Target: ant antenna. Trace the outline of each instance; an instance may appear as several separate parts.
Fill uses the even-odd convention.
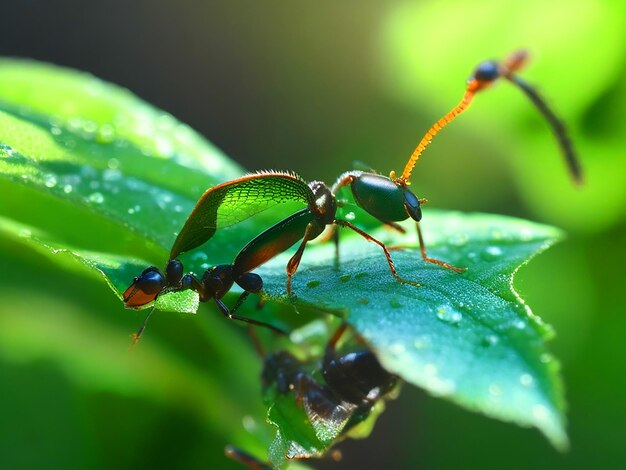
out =
[[[150,318],[155,309],[155,306],[153,306],[141,325],[137,333],[131,334],[132,341],[131,345],[129,349],[130,350],[134,349],[135,346],[139,340],[142,334],[145,329]]]
[[[535,89],[514,74],[524,66],[528,58],[528,53],[523,50],[515,52],[499,63],[495,61],[486,61],[478,65],[473,74],[469,79],[465,93],[459,104],[438,121],[428,130],[411,155],[400,178],[396,179],[407,185],[415,164],[437,133],[469,107],[476,93],[486,88],[502,76],[520,88],[536,106],[549,123],[563,151],[570,172],[577,183],[582,182],[582,171],[571,142],[564,125],[538,94]],[[396,176],[392,171],[392,180]]]
[[[563,123],[549,107],[545,101],[532,86],[522,79],[512,73],[517,69],[515,59],[513,57],[503,63],[501,75],[519,88],[531,101],[548,122],[562,150],[569,171],[576,184],[582,184],[583,180],[582,169],[571,140]]]

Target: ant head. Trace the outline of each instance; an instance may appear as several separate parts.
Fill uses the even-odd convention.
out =
[[[314,197],[316,212],[321,215],[324,216],[322,221],[327,224],[331,224],[334,219],[336,212],[336,200],[330,189],[328,188],[326,184],[320,181],[311,181],[308,185],[312,192]]]
[[[302,367],[302,363],[297,358],[287,351],[280,351],[267,357],[264,362],[263,370],[261,375],[263,390],[275,384],[279,393],[287,393],[292,388],[296,378]]]
[[[165,268],[165,273],[166,281],[168,286],[173,286],[178,285],[181,281],[183,277],[183,265],[178,259],[173,259],[169,260]]]
[[[419,199],[416,196],[407,186],[404,186],[404,208],[409,217],[419,223],[422,217],[422,213]]]
[[[474,79],[482,82],[492,82],[497,79],[500,75],[500,70],[498,62],[492,60],[488,61],[485,61],[479,64],[474,71],[473,75],[469,78],[468,82]]]
[[[162,292],[166,285],[166,280],[164,275],[158,268],[151,266],[143,271],[140,276],[134,278],[133,282],[126,290],[123,295],[123,299],[126,307],[139,307],[147,304],[155,300],[158,295]]]

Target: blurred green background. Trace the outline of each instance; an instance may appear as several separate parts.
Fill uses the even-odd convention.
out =
[[[515,285],[536,313],[557,329],[551,349],[561,361],[569,408],[570,453],[558,454],[537,432],[483,418],[407,386],[380,419],[370,440],[342,444],[344,468],[588,468],[593,465],[622,469],[625,464],[626,392],[625,315],[619,295],[626,261],[626,122],[620,114],[626,102],[626,4],[618,1],[437,2],[375,1],[313,2],[209,2],[113,1],[104,3],[30,0],[3,5],[4,26],[0,31],[0,55],[29,57],[83,70],[123,86],[195,128],[245,168],[291,168],[306,178],[331,182],[357,159],[381,171],[400,170],[425,129],[461,99],[465,80],[479,60],[501,57],[522,46],[533,56],[524,77],[535,84],[568,125],[586,171],[586,185],[573,188],[548,127],[523,95],[504,83],[477,98],[471,110],[440,135],[414,171],[413,189],[434,207],[510,214],[562,227],[569,237],[521,270]],[[242,329],[212,314],[194,318],[157,314],[140,349],[128,355],[128,333],[135,331],[144,314],[127,311],[102,281],[75,269],[65,271],[23,244],[0,238],[0,464],[7,468],[240,467],[222,458],[223,446],[238,435],[215,428],[208,417],[219,412],[243,434],[261,425],[258,363]],[[215,341],[232,343],[232,357],[216,357]],[[227,389],[231,399],[227,405],[216,399],[218,389]],[[317,461],[314,466],[332,468],[338,464]],[[1,194],[0,207],[7,200],[20,195]],[[428,231],[428,207],[422,225]],[[206,371],[221,379],[211,382]]]

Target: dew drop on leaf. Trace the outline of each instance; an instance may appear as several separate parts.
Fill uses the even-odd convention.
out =
[[[530,387],[534,384],[534,380],[532,376],[526,373],[521,375],[519,380],[520,380],[521,385],[525,386],[526,387]]]
[[[487,246],[482,253],[482,258],[487,261],[492,261],[501,257],[503,253],[502,249],[500,247],[496,246]]]
[[[105,199],[102,193],[98,192],[93,192],[95,193],[91,193],[87,198],[88,203],[101,204],[103,203]]]
[[[43,179],[44,185],[48,188],[54,188],[57,184],[57,179],[56,175],[52,174],[44,174]]]
[[[525,329],[527,325],[523,320],[518,320],[514,322],[513,326],[518,329],[521,330]]]
[[[421,350],[425,349],[429,347],[430,341],[428,337],[426,336],[421,336],[417,338],[416,338],[414,342],[414,346],[416,349]]]
[[[487,347],[496,345],[499,341],[499,340],[498,336],[494,335],[488,335],[483,338],[482,343],[483,346]]]
[[[454,246],[457,247],[461,247],[467,244],[469,240],[469,236],[465,233],[458,233],[456,234],[455,234],[449,238],[449,243]]]
[[[502,389],[498,384],[492,383],[489,387],[489,394],[492,396],[498,396],[502,395]]]
[[[447,323],[458,325],[462,321],[463,317],[462,313],[455,310],[449,306],[440,306],[437,310],[436,314],[439,319]]]

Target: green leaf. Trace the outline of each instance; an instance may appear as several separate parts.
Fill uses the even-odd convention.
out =
[[[355,235],[342,237],[341,250],[342,262],[337,270],[334,266],[334,251],[331,245],[308,246],[293,286],[297,299],[285,298],[285,267],[288,255],[280,256],[260,269],[270,300],[298,307],[314,306],[327,312],[341,312],[376,351],[383,365],[410,383],[476,411],[525,426],[538,427],[559,449],[568,445],[563,425],[563,394],[556,363],[543,347],[550,332],[511,289],[512,277],[518,267],[561,236],[556,229],[506,217],[425,211],[423,223],[430,255],[469,269],[460,275],[421,261],[415,236],[400,237],[381,228],[371,233],[388,244],[405,244],[411,248],[392,252],[400,274],[423,284],[420,288],[401,284],[391,276],[381,252]],[[120,89],[84,74],[30,62],[4,60],[0,64],[0,190],[13,196],[3,201],[0,233],[29,242],[64,267],[76,260],[109,283],[117,296],[145,266],[166,262],[170,246],[195,202],[207,187],[241,175],[241,171],[192,130]],[[282,205],[218,233],[205,248],[186,255],[183,260],[187,269],[199,272],[216,263],[231,262],[236,252],[253,236],[290,212]],[[196,311],[195,295],[188,292],[176,297],[164,296],[160,308],[182,312]],[[228,357],[230,342],[216,339],[215,348]],[[272,301],[266,310],[273,316]]]
[[[564,400],[556,362],[545,349],[544,344],[552,330],[540,321],[512,288],[512,279],[515,272],[535,254],[545,249],[562,236],[558,229],[504,216],[427,211],[423,223],[429,255],[468,269],[465,273],[459,274],[422,262],[418,249],[412,248],[392,253],[400,275],[422,283],[421,288],[402,284],[392,277],[382,252],[376,247],[354,237],[341,245],[342,260],[338,269],[334,268],[334,249],[327,245],[305,251],[303,265],[294,278],[293,287],[299,304],[314,305],[325,310],[341,313],[377,352],[381,363],[390,371],[437,396],[445,397],[468,408],[496,418],[539,428],[558,449],[567,448],[567,439],[563,426]],[[286,261],[284,256],[257,270],[264,278],[266,292],[279,298],[285,291],[285,275],[279,271]],[[371,233],[387,243],[417,247],[416,236],[398,237],[385,229]]]

